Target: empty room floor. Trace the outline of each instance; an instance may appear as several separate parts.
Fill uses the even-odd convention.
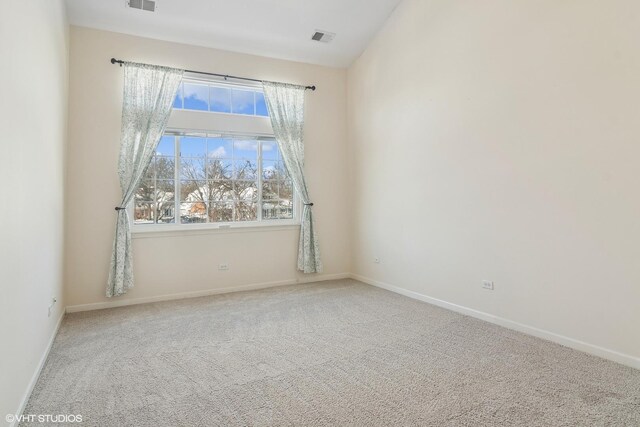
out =
[[[640,371],[351,280],[341,280],[71,314],[66,316],[24,414],[81,414],[85,426],[286,425],[559,426],[640,426]]]

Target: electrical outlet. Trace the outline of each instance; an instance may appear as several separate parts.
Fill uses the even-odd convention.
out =
[[[376,257],[375,257],[373,261],[375,264],[379,264],[380,262],[380,258]]]
[[[51,315],[51,311],[54,305],[56,304],[57,300],[55,297],[52,297],[52,299],[51,303],[48,307],[48,317],[52,316]]]
[[[225,263],[222,263],[221,265],[220,263],[218,269],[222,271],[230,270],[229,269],[229,265]]]
[[[482,281],[482,288],[485,289],[490,290],[494,290],[494,282],[492,281],[491,281],[486,280]]]

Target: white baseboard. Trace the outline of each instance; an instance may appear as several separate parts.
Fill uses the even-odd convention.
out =
[[[15,415],[22,415],[25,408],[42,371],[60,327],[65,314],[65,310],[62,310],[54,330],[49,340],[46,348],[38,364],[23,396],[18,409],[15,413]],[[16,426],[19,424],[18,420],[15,420],[9,424],[12,427]]]
[[[236,292],[264,289],[269,288],[304,283],[343,279],[352,277],[349,273],[341,273],[337,274],[326,274],[312,275],[303,278],[259,283],[222,288],[162,295],[157,296],[127,299],[121,299],[115,298],[111,301],[68,306],[66,308],[66,312],[70,313],[133,305],[156,302],[184,299]]]
[[[640,369],[640,358],[625,354],[554,333],[523,324],[504,318],[452,303],[382,282],[356,274],[350,274],[351,278],[377,287],[450,310],[456,312],[473,317],[498,325],[559,344],[571,348],[622,364],[633,368]]]

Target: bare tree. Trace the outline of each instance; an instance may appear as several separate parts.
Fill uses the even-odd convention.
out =
[[[155,176],[156,180],[155,185],[156,189],[155,196],[155,202],[156,222],[174,222],[175,220],[175,169],[175,157],[157,156],[155,164]]]
[[[256,160],[236,160],[234,164],[232,159],[198,157],[182,159],[180,170],[181,185],[180,204],[190,203],[187,216],[182,219],[186,222],[219,222],[257,220],[257,208],[262,209],[264,218],[289,218],[292,214],[292,204],[293,190],[290,178],[282,162],[275,162],[274,166],[262,171],[262,197],[265,205],[258,207],[258,169]],[[157,222],[171,222],[175,220],[175,170],[176,166],[174,157],[166,156],[155,156],[140,183],[136,196],[136,220],[144,219]]]

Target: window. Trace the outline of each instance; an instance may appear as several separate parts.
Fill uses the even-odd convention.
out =
[[[256,116],[268,116],[264,95],[261,88],[249,87],[230,85],[222,83],[191,80],[186,80],[181,83],[172,108],[177,109],[214,112]]]
[[[132,206],[134,230],[183,227],[211,227],[230,224],[256,225],[294,223],[298,212],[292,183],[273,135],[262,90],[260,86],[231,84],[224,82],[185,78],[181,84],[175,99],[167,130],[161,139],[151,162],[140,182]]]
[[[290,223],[295,221],[297,212],[292,182],[282,160],[277,144],[272,135],[261,88],[229,85],[218,83],[184,80],[177,96],[169,125],[179,125],[165,132],[135,194],[133,206],[133,222],[136,230],[163,228],[171,224],[185,227],[228,224],[260,225]],[[189,125],[193,129],[207,129],[206,131],[185,129]],[[202,115],[201,111],[216,113]]]
[[[179,88],[166,132],[161,139],[151,162],[140,182],[132,206],[134,230],[183,227],[202,227],[231,224],[257,225],[295,223],[297,211],[293,185],[285,167],[272,131],[261,86],[239,85],[223,82],[185,78]]]
[[[273,138],[191,134],[164,134],[151,163],[142,179],[135,197],[134,224],[173,224],[217,223],[294,219],[293,185],[280,156],[277,144]]]

